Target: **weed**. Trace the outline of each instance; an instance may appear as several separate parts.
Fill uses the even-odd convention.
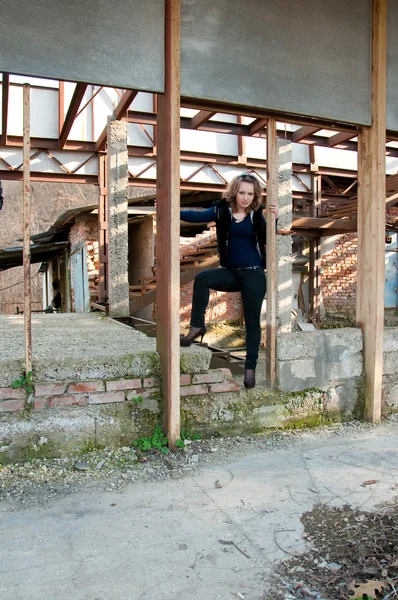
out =
[[[181,429],[180,435],[180,439],[176,441],[176,447],[183,448],[185,447],[184,441],[187,440],[193,441],[200,440],[201,438],[199,434],[195,434],[195,433],[191,434],[182,430]]]
[[[138,397],[133,397],[129,400],[131,401],[129,402],[142,403],[144,399],[142,396],[136,396]]]
[[[169,453],[168,452],[168,439],[164,434],[160,425],[157,425],[152,436],[144,437],[140,438],[133,443],[133,447],[138,447],[142,451],[147,451],[151,449],[156,449],[165,454]]]
[[[34,392],[34,385],[32,379],[32,372],[30,371],[26,373],[25,373],[19,378],[13,381],[12,386],[12,388],[16,389],[17,388],[24,388],[27,394],[30,394]]]

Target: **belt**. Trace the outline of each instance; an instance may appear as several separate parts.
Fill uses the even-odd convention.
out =
[[[232,270],[255,270],[259,269],[263,270],[263,267],[259,266],[251,266],[249,267],[245,267],[235,268]]]

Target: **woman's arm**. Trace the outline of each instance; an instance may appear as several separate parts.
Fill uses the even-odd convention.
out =
[[[216,220],[217,217],[215,207],[210,208],[202,211],[196,210],[180,210],[180,219],[183,221],[193,223],[208,223]]]

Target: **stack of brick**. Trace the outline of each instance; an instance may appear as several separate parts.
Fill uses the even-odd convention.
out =
[[[332,250],[326,254],[322,256],[321,283],[324,304],[327,315],[332,316],[337,315],[341,316],[354,317],[356,310],[357,257],[358,245],[357,235],[352,233],[339,236]],[[386,222],[393,224],[398,220],[398,207],[389,207],[386,212]]]
[[[345,315],[349,317],[355,314],[356,304],[357,259],[357,238],[356,234],[344,234],[339,237],[333,249],[326,255],[322,257],[321,285],[324,304],[327,314],[331,316],[336,315]]]

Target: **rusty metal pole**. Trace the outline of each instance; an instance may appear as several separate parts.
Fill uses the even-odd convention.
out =
[[[164,428],[168,438],[170,448],[174,449],[176,442],[180,437],[180,352],[179,339],[180,317],[180,271],[179,252],[180,218],[179,212],[180,206],[180,0],[165,0],[165,93],[158,95],[157,130],[157,230],[156,253],[157,275],[156,304],[157,322],[157,350],[160,355],[163,382]]]
[[[25,374],[32,373],[32,334],[31,311],[31,278],[30,274],[31,268],[30,233],[30,84],[24,84],[23,89],[23,263],[24,285],[24,329],[25,351]]]

